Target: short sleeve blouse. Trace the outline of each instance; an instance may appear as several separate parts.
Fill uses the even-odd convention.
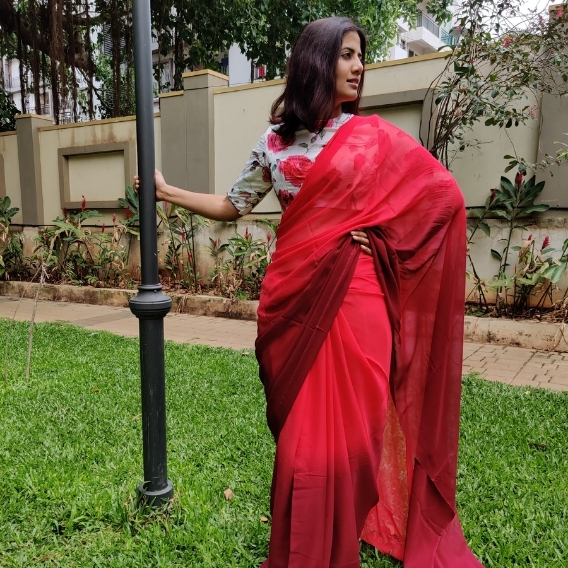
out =
[[[299,191],[308,172],[318,155],[336,133],[339,128],[351,118],[352,114],[343,113],[336,118],[331,119],[319,134],[311,133],[304,129],[297,131],[294,140],[289,144],[284,144],[281,137],[277,134],[278,126],[271,126],[262,136],[252,152],[242,172],[227,195],[229,199],[241,215],[248,214],[266,195],[273,187],[284,212]]]

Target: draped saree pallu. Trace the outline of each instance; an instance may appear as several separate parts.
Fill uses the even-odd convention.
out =
[[[340,129],[317,158],[296,198],[284,214],[278,232],[277,249],[264,281],[259,309],[257,355],[266,395],[268,423],[277,443],[271,499],[272,527],[268,558],[262,568],[359,568],[359,537],[403,562],[406,568],[472,568],[481,566],[467,547],[456,512],[455,499],[461,377],[465,259],[465,217],[462,194],[450,174],[408,135],[377,117],[354,117]],[[363,254],[348,233],[363,227],[369,235],[373,256]]]

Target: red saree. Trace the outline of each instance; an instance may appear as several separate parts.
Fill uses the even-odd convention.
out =
[[[472,568],[481,566],[467,547],[456,511],[455,500],[463,330],[463,298],[465,266],[465,218],[462,195],[450,174],[408,135],[377,117],[354,117],[342,127],[317,158],[295,200],[286,211],[278,231],[277,248],[263,284],[259,311],[257,349],[261,378],[266,390],[268,423],[277,442],[271,502],[272,528],[267,568],[359,568],[359,537],[403,561],[406,568]],[[374,257],[364,255],[348,235],[351,230],[363,228],[368,230]]]

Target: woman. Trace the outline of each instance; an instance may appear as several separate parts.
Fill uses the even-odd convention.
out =
[[[329,18],[309,23],[298,39],[289,58],[285,91],[272,105],[271,126],[259,141],[237,182],[226,197],[193,193],[168,186],[158,171],[156,175],[156,199],[169,201],[216,220],[232,220],[249,212],[272,187],[276,189],[284,213],[277,235],[277,247],[263,284],[258,315],[257,355],[267,399],[267,420],[277,443],[271,499],[272,523],[269,556],[262,568],[359,568],[359,538],[403,561],[406,568],[471,568],[480,566],[465,542],[456,512],[455,494],[463,324],[465,218],[462,195],[448,172],[409,136],[377,117],[358,117],[366,43],[364,33],[347,18]]]

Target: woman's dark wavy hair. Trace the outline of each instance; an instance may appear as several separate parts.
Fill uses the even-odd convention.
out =
[[[340,56],[343,37],[347,32],[354,31],[359,35],[363,60],[365,60],[366,40],[364,32],[351,19],[344,17],[331,17],[310,22],[304,29],[293,46],[286,70],[286,85],[283,93],[274,102],[271,109],[270,122],[276,125],[281,125],[277,131],[283,139],[292,139],[297,129],[303,126],[310,132],[319,132],[332,116],[335,105],[335,76],[337,62]],[[357,100],[342,103],[342,111],[357,115],[363,86],[364,72],[360,78]]]

